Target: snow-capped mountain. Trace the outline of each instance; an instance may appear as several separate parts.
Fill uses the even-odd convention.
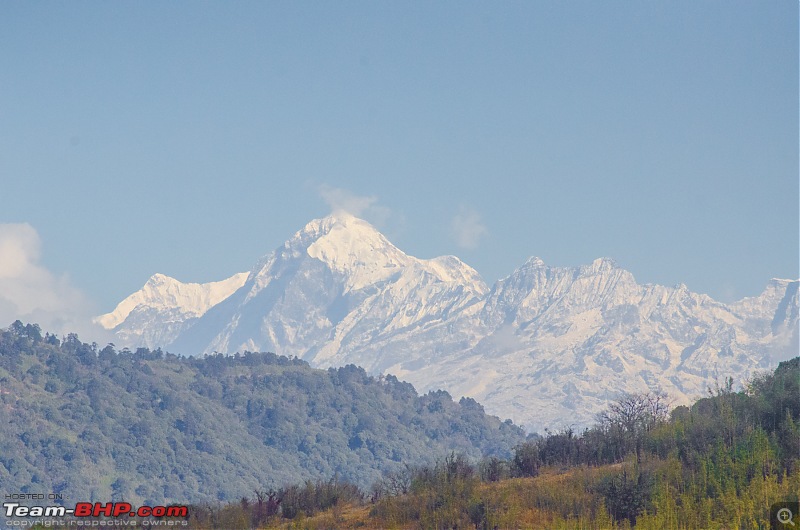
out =
[[[477,272],[453,256],[422,260],[406,255],[366,222],[344,213],[311,222],[281,247],[257,264],[242,287],[228,299],[211,310],[168,347],[172,350],[184,353],[234,352],[246,349],[268,351],[301,357],[316,366],[357,364],[376,372],[396,363],[398,358],[409,358],[418,353],[417,342],[403,342],[417,334],[431,335],[431,328],[440,329],[441,339],[452,341],[454,336],[445,329],[451,314],[458,314],[481,301],[488,289]]]
[[[422,376],[429,387],[440,384],[457,395],[465,393],[486,404],[487,410],[500,411],[529,427],[587,425],[621,391],[636,392],[657,389],[665,391],[677,405],[705,396],[708,388],[730,376],[741,383],[757,369],[765,369],[798,354],[797,281],[773,280],[762,295],[729,306],[689,291],[683,284],[673,288],[650,285],[638,285],[631,274],[607,259],[596,259],[591,265],[575,268],[549,267],[534,257],[512,275],[496,283],[486,299],[478,320],[489,333],[457,362],[471,370],[472,378],[453,378],[446,367],[430,367]],[[411,373],[402,375],[413,381],[421,376]]]
[[[173,342],[179,334],[212,307],[224,300],[241,287],[247,278],[248,273],[238,273],[225,280],[203,284],[191,283],[183,283],[173,278],[160,274],[153,275],[140,290],[125,298],[112,312],[96,318],[95,322],[107,329],[114,329],[119,340],[123,345],[156,347]]]
[[[194,354],[259,350],[300,357],[318,367],[357,364],[374,373],[391,373],[414,384],[421,391],[444,388],[456,397],[464,395],[476,398],[488,412],[512,419],[532,430],[568,425],[585,426],[621,391],[665,390],[677,404],[701,397],[712,383],[730,375],[740,382],[754,371],[798,354],[798,281],[772,280],[762,295],[726,305],[685,288],[637,284],[631,274],[606,258],[578,268],[549,267],[535,257],[490,289],[474,270],[452,255],[424,261],[404,254],[369,224],[342,211],[309,224],[257,264],[249,274],[239,274],[216,284],[183,284],[159,274],[98,322],[116,333],[122,345],[165,348],[176,353]]]

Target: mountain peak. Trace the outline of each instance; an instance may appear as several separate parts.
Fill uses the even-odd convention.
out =
[[[600,257],[592,261],[591,267],[593,271],[606,271],[614,269],[619,268],[615,260],[611,258],[605,257]]]
[[[202,315],[210,308],[226,298],[243,285],[248,277],[247,273],[238,273],[224,280],[202,284],[192,283],[184,283],[174,278],[157,272],[149,278],[142,289],[132,294],[119,303],[113,312],[96,317],[95,321],[107,329],[112,329],[119,325],[134,311],[138,308],[154,308],[162,311],[177,310],[183,313],[194,317]]]
[[[322,219],[331,219],[339,221],[344,222],[352,220],[363,221],[363,220],[357,217],[346,210],[342,209],[336,209]]]
[[[181,283],[176,279],[161,273],[155,273],[149,278],[145,284],[144,288],[151,287],[156,287],[166,285]]]
[[[536,268],[545,266],[545,262],[540,258],[535,256],[530,256],[523,265],[523,267],[530,268]]]
[[[265,256],[256,264],[251,275],[254,280],[253,288],[246,300],[251,299],[271,282],[280,270],[295,271],[299,260],[311,259],[317,260],[343,279],[344,292],[358,290],[370,285],[375,285],[412,270],[419,274],[430,274],[434,281],[464,283],[482,293],[488,289],[480,275],[473,269],[454,256],[444,256],[426,260],[407,255],[390,242],[386,237],[368,222],[342,210],[337,210],[323,218],[312,220],[275,251]]]
[[[323,218],[312,220],[284,244],[283,250],[277,251],[283,256],[296,258],[305,254],[326,264],[332,270],[343,274],[348,277],[348,288],[356,289],[383,279],[395,273],[400,268],[409,265],[416,260],[402,252],[369,223],[343,210],[338,210]]]
[[[306,248],[323,238],[348,238],[343,234],[348,233],[373,241],[381,240],[382,244],[391,245],[381,233],[365,220],[358,218],[343,210],[338,210],[325,217],[310,221],[285,244],[293,249]]]
[[[334,226],[341,226],[345,227],[356,224],[365,224],[374,230],[367,222],[355,216],[344,210],[336,210],[328,215],[319,219],[315,219],[307,223],[304,228],[299,231],[299,233],[317,234],[329,232]]]

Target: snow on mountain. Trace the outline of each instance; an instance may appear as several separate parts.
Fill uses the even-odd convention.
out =
[[[156,273],[146,282],[142,289],[125,298],[112,312],[96,318],[95,322],[107,329],[114,329],[122,344],[139,347],[144,346],[152,348],[171,343],[189,323],[203,315],[210,308],[224,300],[243,285],[248,275],[247,273],[236,274],[225,280],[203,284],[191,283],[184,283],[165,275]]]
[[[354,363],[376,372],[394,362],[399,338],[409,329],[422,332],[433,326],[443,327],[448,314],[479,302],[488,290],[478,273],[453,256],[424,261],[404,254],[369,224],[346,213],[341,212],[320,220],[312,221],[281,247],[260,261],[241,290],[206,315],[171,345],[170,349],[180,352],[232,352],[244,349],[273,351],[280,354],[302,357],[318,367]],[[406,344],[408,351],[400,355],[413,355],[414,344]]]
[[[443,386],[456,395],[467,394],[484,403],[487,409],[507,416],[532,428],[588,425],[620,391],[636,392],[657,389],[665,391],[678,405],[704,396],[711,385],[731,375],[740,384],[757,369],[764,369],[797,354],[797,281],[773,282],[761,296],[730,307],[688,290],[683,284],[673,288],[637,284],[632,275],[605,258],[579,268],[550,268],[534,257],[507,278],[496,283],[488,295],[476,325],[482,325],[488,334],[473,348],[458,359],[460,374],[471,373],[475,377],[455,377],[451,366],[431,366],[419,373],[402,374],[410,381],[428,389]],[[785,315],[780,327],[770,326],[776,314]],[[746,310],[750,305],[760,307],[761,314]]]
[[[798,281],[772,280],[761,295],[727,305],[679,286],[638,285],[632,274],[605,257],[579,268],[551,267],[536,257],[489,288],[475,271],[453,255],[425,260],[406,255],[366,222],[340,211],[323,219],[312,221],[283,245],[259,261],[249,275],[241,274],[217,284],[184,284],[159,275],[99,321],[116,332],[121,344],[159,346],[181,354],[262,350],[301,357],[319,368],[354,363],[374,373],[391,373],[414,384],[421,391],[443,388],[455,396],[475,397],[491,413],[510,418],[532,430],[587,425],[621,391],[665,390],[677,404],[701,397],[708,387],[730,375],[740,382],[756,371],[798,354]]]

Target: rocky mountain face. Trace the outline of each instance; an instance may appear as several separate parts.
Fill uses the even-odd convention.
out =
[[[194,355],[213,352],[264,351],[299,357],[318,368],[357,364],[374,373],[391,373],[412,383],[419,390],[446,389],[456,398],[469,395],[485,405],[487,412],[510,418],[531,430],[589,425],[609,401],[624,391],[663,390],[678,404],[704,396],[709,386],[730,376],[740,383],[756,371],[798,354],[798,281],[772,280],[761,295],[726,305],[681,286],[638,285],[632,275],[607,258],[576,268],[549,267],[536,257],[489,288],[474,270],[452,255],[424,261],[404,254],[368,223],[342,212],[312,222],[246,273],[210,285],[184,284],[159,274],[98,322],[117,333],[120,345],[161,347],[173,352]]]

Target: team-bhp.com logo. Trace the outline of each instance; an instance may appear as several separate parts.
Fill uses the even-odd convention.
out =
[[[74,509],[68,509],[63,506],[25,506],[15,502],[5,502],[3,506],[5,515],[13,526],[23,526],[19,524],[14,524],[14,519],[27,518],[39,518],[51,522],[46,526],[107,526],[81,520],[81,518],[122,518],[126,517],[149,518],[142,521],[142,525],[161,526],[159,520],[163,518],[188,518],[188,506],[184,505],[158,506],[142,506],[135,508],[129,503],[124,502],[110,503],[97,503],[81,502],[77,503]],[[71,517],[70,521],[63,521],[54,525],[53,519]]]

